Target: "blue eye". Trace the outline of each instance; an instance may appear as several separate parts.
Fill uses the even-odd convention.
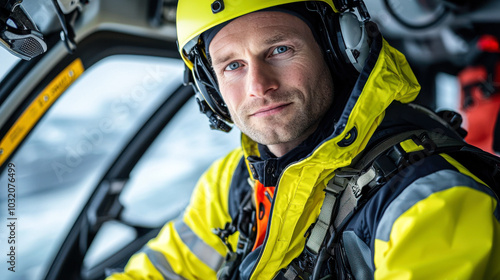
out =
[[[287,46],[278,46],[278,47],[274,49],[272,54],[274,55],[283,53],[289,50],[289,47]]]
[[[235,70],[241,66],[239,62],[233,62],[229,64],[225,69],[227,71]]]

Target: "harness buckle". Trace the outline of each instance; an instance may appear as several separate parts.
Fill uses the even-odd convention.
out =
[[[235,233],[236,229],[230,222],[226,223],[224,229],[218,228],[212,229],[212,232],[218,236],[222,241],[227,248],[228,248],[229,252],[233,253],[234,252],[232,247],[228,240],[228,237]]]

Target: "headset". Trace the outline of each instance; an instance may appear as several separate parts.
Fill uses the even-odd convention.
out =
[[[334,4],[340,13],[334,13],[328,4],[321,2],[298,2],[305,5],[306,9],[312,13],[317,13],[320,19],[317,26],[320,46],[323,51],[334,80],[342,82],[353,86],[364,66],[369,53],[370,46],[372,39],[378,32],[376,24],[370,21],[370,17],[365,5],[362,0],[333,0]],[[201,41],[197,43],[189,53],[189,59],[194,62],[192,71],[186,67],[185,84],[192,84],[197,94],[196,99],[200,107],[200,111],[209,117],[211,129],[229,132],[233,123],[230,114],[219,90],[215,74],[212,70]]]
[[[330,69],[335,80],[342,81],[353,84],[364,67],[365,61],[368,56],[372,36],[374,23],[370,22],[370,17],[365,5],[362,1],[333,0],[334,4],[340,13],[332,13],[329,6],[321,2],[305,2],[308,10],[319,14],[321,21],[321,26],[319,26],[320,38],[320,47],[322,48],[329,63]]]

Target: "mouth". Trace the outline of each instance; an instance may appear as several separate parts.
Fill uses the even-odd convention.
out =
[[[263,117],[272,115],[276,114],[280,112],[290,105],[292,103],[286,103],[284,104],[275,104],[261,108],[257,111],[252,114],[251,113],[251,117]]]

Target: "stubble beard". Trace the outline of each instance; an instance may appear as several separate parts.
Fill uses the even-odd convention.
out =
[[[333,98],[333,85],[326,81],[321,81],[317,87],[312,98],[317,99],[304,105],[303,93],[297,89],[290,91],[272,94],[266,102],[247,104],[241,107],[240,113],[243,112],[241,115],[246,117],[244,119],[238,118],[234,118],[235,125],[245,134],[258,143],[265,145],[273,145],[287,143],[303,138],[302,141],[308,136],[312,134],[330,106]],[[287,112],[262,118],[263,123],[255,123],[256,119],[247,115],[251,112],[255,112],[256,108],[265,105],[274,103],[292,103],[292,108],[286,108]],[[297,104],[301,104],[301,108],[296,108]],[[288,110],[295,110],[293,113]],[[231,115],[236,116],[236,114]]]

